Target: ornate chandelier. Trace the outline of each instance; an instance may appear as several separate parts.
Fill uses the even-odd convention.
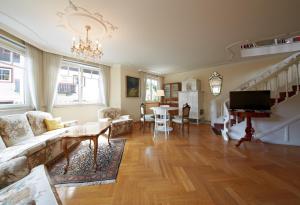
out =
[[[91,30],[91,26],[87,25],[85,26],[86,30],[86,36],[85,40],[82,40],[79,36],[79,40],[77,43],[75,38],[73,38],[71,50],[73,54],[77,56],[82,58],[91,60],[98,61],[100,60],[103,54],[103,51],[99,42],[100,41],[95,41],[95,43],[90,40],[88,35],[90,30]]]

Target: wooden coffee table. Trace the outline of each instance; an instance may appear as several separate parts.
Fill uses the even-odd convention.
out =
[[[108,143],[110,143],[109,138],[110,138],[111,128],[111,123],[109,122],[93,122],[91,123],[87,123],[83,125],[80,125],[72,127],[62,136],[62,139],[64,154],[67,160],[67,164],[65,168],[64,173],[66,173],[68,169],[69,165],[69,156],[68,141],[71,140],[75,140],[80,142],[83,141],[88,140],[93,141],[94,147],[94,164],[97,170],[97,160],[98,142],[98,138],[99,136],[104,134],[105,132],[109,130],[108,139]],[[91,149],[91,145],[90,143],[90,147]]]

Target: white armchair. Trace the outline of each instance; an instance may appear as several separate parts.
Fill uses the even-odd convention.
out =
[[[122,134],[131,133],[132,131],[133,121],[130,117],[130,115],[121,115],[121,111],[119,108],[115,108],[107,107],[108,108],[103,108],[98,110],[98,121],[111,121],[112,125],[111,130],[111,137],[117,136]]]

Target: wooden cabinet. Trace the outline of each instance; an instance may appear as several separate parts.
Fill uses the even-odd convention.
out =
[[[163,85],[164,89],[165,95],[162,99],[161,105],[168,105],[172,107],[178,107],[178,94],[181,90],[181,83],[177,83],[179,82],[175,83],[168,83]],[[173,115],[178,115],[178,110],[174,110],[176,111],[170,111],[170,114]]]
[[[164,104],[165,103],[169,103],[171,101],[176,101],[178,104],[178,92],[181,91],[181,83],[167,83],[169,84],[164,84],[164,89],[165,95],[163,99]]]

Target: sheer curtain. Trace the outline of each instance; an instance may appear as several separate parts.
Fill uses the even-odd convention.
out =
[[[59,70],[61,66],[62,57],[58,55],[50,53],[44,52],[43,51],[43,56],[44,86],[44,95],[46,110],[48,112],[52,112],[53,107],[57,88],[58,82],[58,78]]]
[[[41,75],[42,77],[43,56],[43,52],[27,43],[26,46],[26,52],[25,52],[27,68],[28,69],[26,73],[27,77],[29,90],[30,94],[31,100],[32,105],[35,110],[40,110],[41,106],[40,97],[41,92],[42,94],[42,80]]]
[[[147,100],[145,99],[146,97],[146,83],[147,73],[143,72],[140,72],[141,84],[141,103],[143,103]]]
[[[100,79],[99,84],[100,82],[99,89],[99,94],[100,104],[107,106],[109,105],[109,83],[110,75],[109,68],[105,66],[101,66],[100,69],[100,74],[101,72]]]

